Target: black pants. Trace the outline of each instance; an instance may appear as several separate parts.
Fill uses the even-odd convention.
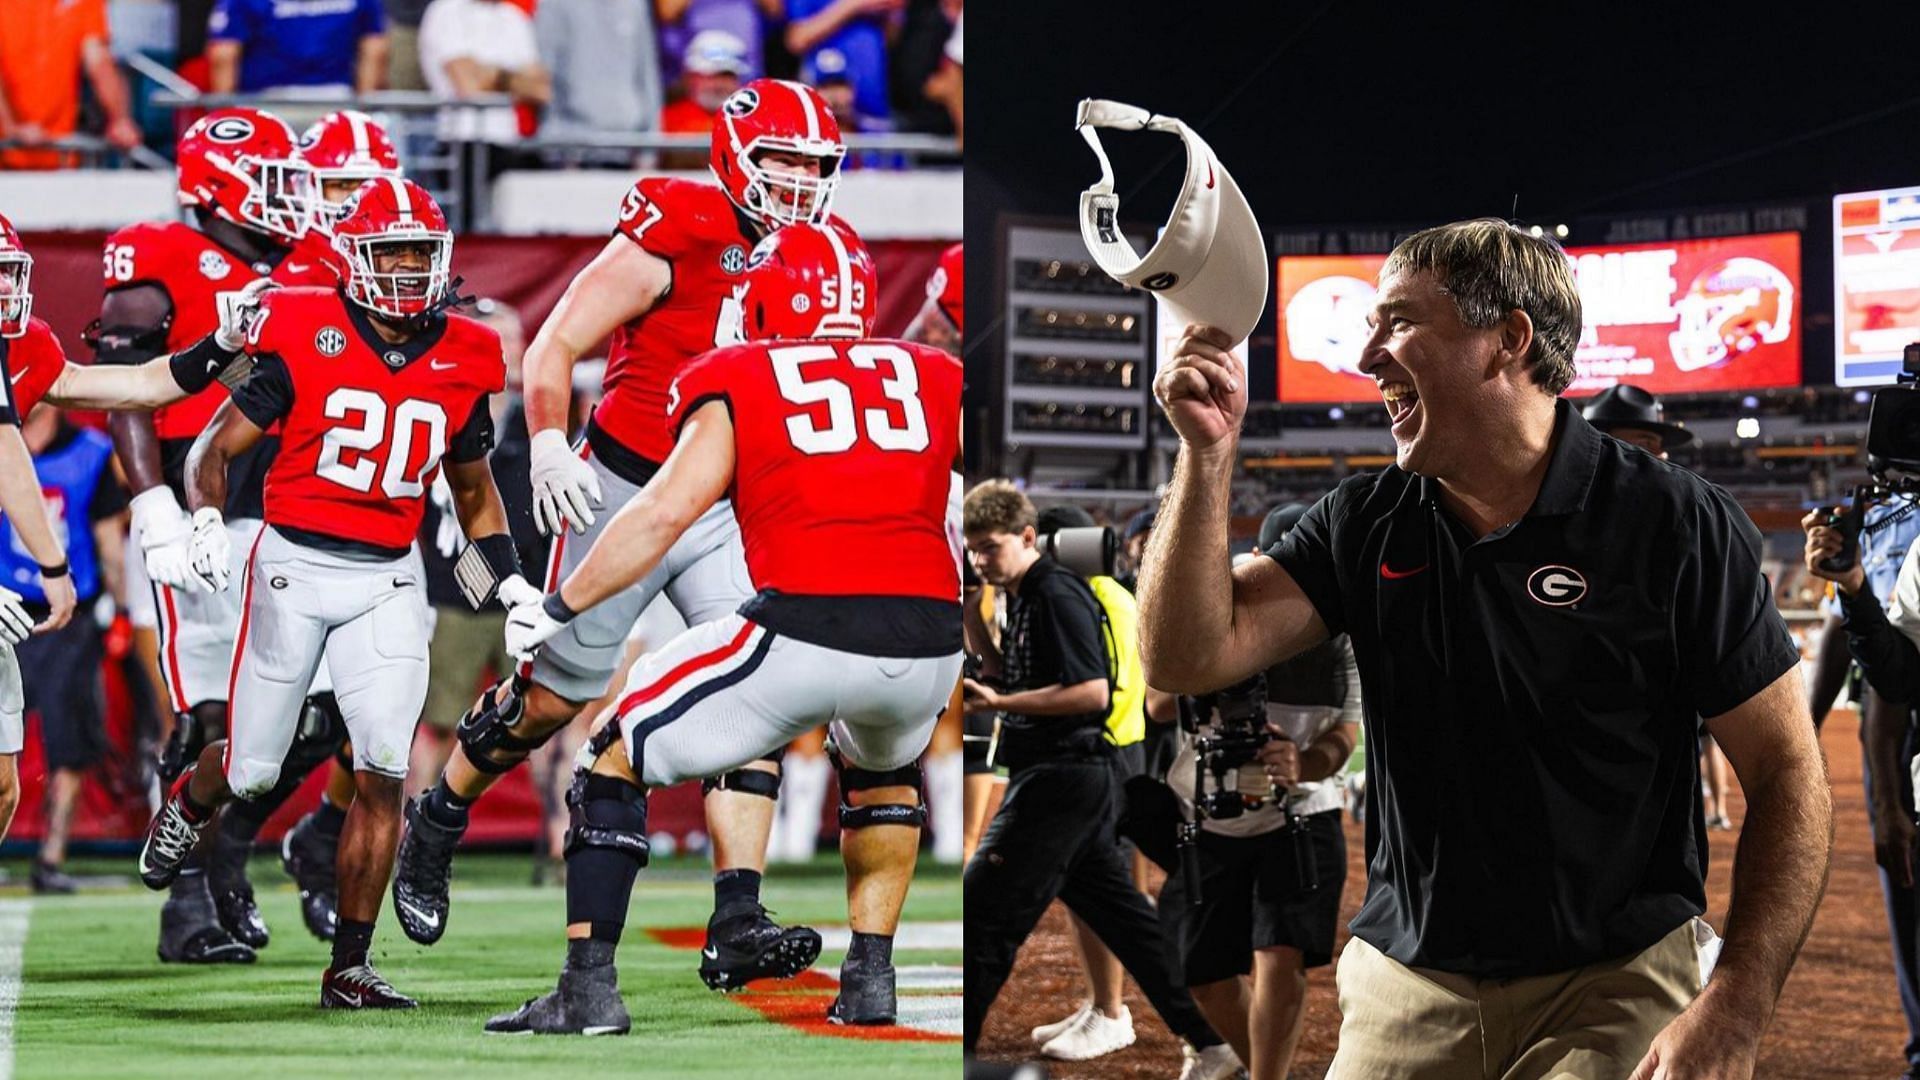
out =
[[[48,769],[86,770],[106,754],[108,746],[104,728],[104,688],[101,669],[103,652],[102,634],[91,616],[90,605],[83,602],[71,620],[59,630],[31,636],[14,647],[23,676],[25,709],[40,713],[41,733]]]
[[[1060,898],[1118,958],[1172,1031],[1199,1049],[1221,1043],[1169,969],[1162,931],[1154,908],[1132,883],[1114,833],[1121,785],[1111,754],[1085,759],[1028,766],[1013,772],[1003,803],[966,870],[965,1048],[970,1054],[978,1042],[984,1019],[1011,970],[1019,948],[1053,899]]]

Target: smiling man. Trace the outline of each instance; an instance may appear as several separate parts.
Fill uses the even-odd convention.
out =
[[[1343,1023],[1334,1077],[1746,1077],[1827,878],[1832,803],[1800,688],[1796,653],[1759,571],[1760,534],[1722,489],[1596,432],[1560,394],[1571,383],[1582,310],[1560,247],[1500,221],[1477,220],[1428,229],[1403,241],[1384,266],[1362,364],[1386,400],[1397,454],[1394,467],[1346,479],[1261,559],[1227,569],[1228,498],[1246,400],[1244,374],[1219,330],[1192,326],[1154,387],[1183,443],[1174,485],[1158,516],[1140,596],[1143,656],[1151,686],[1191,694],[1223,687],[1342,631],[1351,635],[1366,696],[1368,890],[1337,972]],[[1696,710],[1725,749],[1749,798],[1724,948],[1703,990],[1704,831],[1694,742]]]

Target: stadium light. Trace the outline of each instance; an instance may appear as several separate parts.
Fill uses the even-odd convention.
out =
[[[1757,417],[1742,417],[1737,422],[1735,432],[1740,439],[1750,439],[1757,438],[1760,433],[1760,426]]]
[[[1569,228],[1566,224],[1562,223],[1556,225],[1554,230],[1555,234],[1558,238],[1565,239],[1569,234]]]

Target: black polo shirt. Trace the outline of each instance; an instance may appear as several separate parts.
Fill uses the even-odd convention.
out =
[[[1556,405],[1555,440],[1542,488],[1527,516],[1478,540],[1440,504],[1438,484],[1395,468],[1346,480],[1269,551],[1303,588],[1332,633],[1350,633],[1361,675],[1366,729],[1368,890],[1352,932],[1405,964],[1485,977],[1543,974],[1637,953],[1704,909],[1705,837],[1697,763],[1696,717],[1721,715],[1748,699],[1799,662],[1760,571],[1761,537],[1742,509],[1721,489],[1634,447],[1600,434],[1564,399]]]
[[[1007,690],[1015,692],[1110,678],[1100,606],[1088,583],[1047,556],[1031,565],[1010,598],[1007,630],[1003,637],[1003,681]],[[1013,769],[1042,761],[1102,754],[1108,745],[1102,735],[1110,705],[1111,685],[1109,681],[1109,703],[1083,714],[1030,716],[1010,712],[1003,715],[998,761]]]

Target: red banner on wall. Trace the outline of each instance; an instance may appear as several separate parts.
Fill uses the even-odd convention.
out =
[[[1780,233],[1699,240],[1566,249],[1582,300],[1584,327],[1574,358],[1578,375],[1568,394],[1581,397],[1626,381],[1658,394],[1796,386],[1801,379],[1800,234]],[[1351,402],[1377,397],[1375,382],[1359,370],[1377,278],[1385,255],[1281,257],[1278,261],[1279,397],[1282,402]]]

